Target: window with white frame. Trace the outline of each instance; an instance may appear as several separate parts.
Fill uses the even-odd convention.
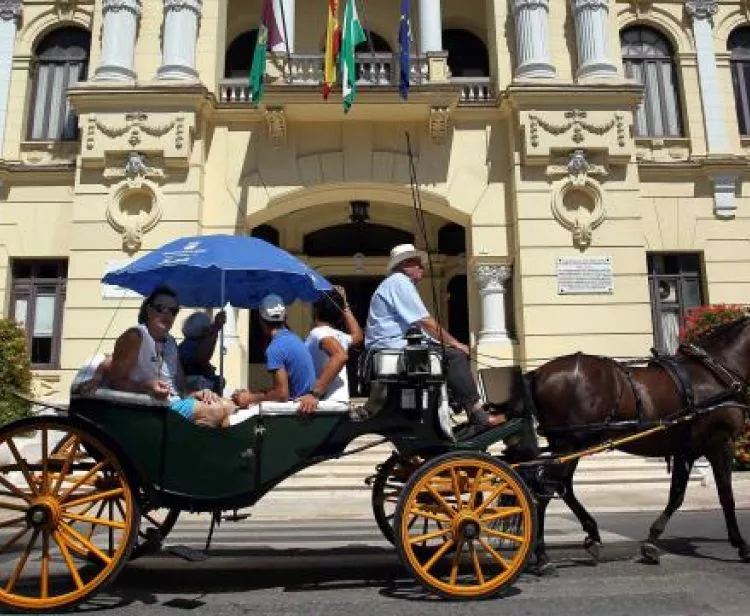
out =
[[[80,28],[67,27],[54,30],[42,39],[36,47],[32,61],[31,74],[31,102],[28,125],[28,137],[32,140],[76,140],[78,136],[77,118],[67,99],[67,91],[75,82],[85,80],[87,75],[91,33]]]
[[[727,48],[730,53],[730,61],[739,129],[740,134],[744,136],[750,136],[750,27],[744,27],[733,31],[728,40]]]
[[[700,255],[696,253],[662,253],[648,255],[647,260],[649,285],[655,345],[657,349],[671,354],[677,351],[679,340],[679,328],[684,325],[684,319],[687,311],[702,304],[704,296],[701,272]]]
[[[59,368],[63,313],[66,293],[67,275],[67,260],[36,260],[14,259],[12,263],[12,284],[10,317],[25,329],[27,337],[27,343],[33,368]]]
[[[677,74],[675,68],[672,46],[664,36],[654,29],[642,26],[635,26],[623,30],[620,35],[625,76],[643,83],[644,89],[644,97],[637,109],[634,122],[635,136],[652,137],[678,137],[683,135]]]

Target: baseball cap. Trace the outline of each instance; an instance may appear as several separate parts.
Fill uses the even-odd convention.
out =
[[[283,323],[286,317],[286,309],[282,298],[274,294],[269,294],[263,298],[259,310],[261,319],[265,321]]]

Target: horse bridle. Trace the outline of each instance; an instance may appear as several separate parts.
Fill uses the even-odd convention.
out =
[[[686,356],[696,359],[703,365],[721,382],[730,390],[746,400],[750,397],[750,380],[744,378],[736,371],[728,367],[714,358],[703,348],[693,343],[684,343],[679,346],[679,351]]]

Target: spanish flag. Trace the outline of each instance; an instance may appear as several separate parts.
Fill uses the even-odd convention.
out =
[[[336,70],[340,44],[341,33],[338,21],[338,16],[339,0],[328,0],[328,15],[326,37],[323,88],[323,98],[327,99],[333,85],[336,81]]]

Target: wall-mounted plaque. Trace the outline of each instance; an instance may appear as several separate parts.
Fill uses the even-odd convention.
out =
[[[614,290],[614,283],[611,256],[583,256],[557,257],[557,274],[558,294],[564,295],[573,294],[611,294]]]

